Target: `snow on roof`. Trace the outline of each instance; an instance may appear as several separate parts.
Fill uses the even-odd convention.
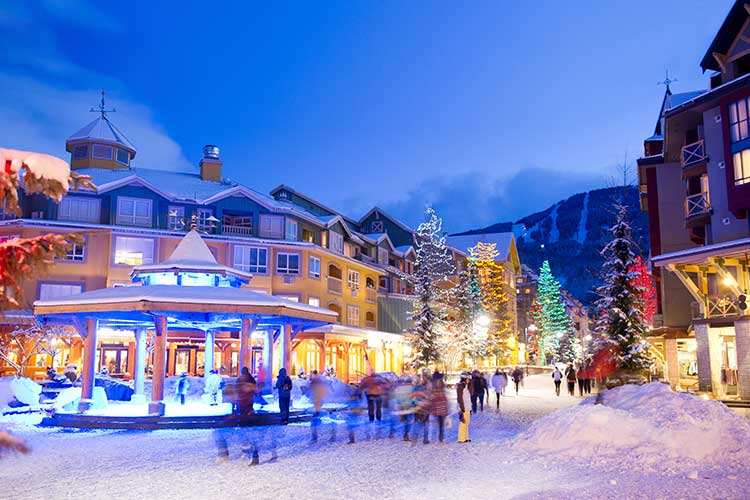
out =
[[[672,94],[667,97],[665,105],[665,111],[674,108],[699,96],[707,92],[704,90],[698,90],[696,91],[692,91],[681,93]]]
[[[311,328],[305,331],[311,332],[335,334],[339,335],[352,336],[360,338],[366,338],[371,340],[375,340],[379,339],[385,341],[392,340],[403,341],[405,337],[403,335],[399,334],[370,329],[337,324],[328,324]]]
[[[670,264],[680,264],[692,262],[701,262],[710,257],[725,257],[731,253],[743,254],[750,250],[750,238],[743,238],[714,244],[695,247],[669,253],[659,255],[651,258],[652,263],[657,266],[662,266]]]
[[[34,302],[34,308],[61,306],[128,303],[140,301],[165,303],[226,305],[270,307],[275,306],[300,311],[322,314],[328,316],[335,320],[337,313],[331,310],[313,306],[262,293],[245,288],[196,286],[160,285],[148,285],[146,286],[131,286],[99,289],[47,300],[38,300]]]
[[[494,243],[499,254],[499,259],[504,261],[508,259],[512,241],[514,237],[512,232],[506,232],[504,233],[491,233],[467,235],[455,236],[448,236],[446,240],[448,245],[457,249],[468,253],[468,249],[474,247],[478,242],[489,243]]]
[[[105,116],[100,116],[77,132],[67,138],[67,142],[88,141],[105,142],[120,145],[135,152],[136,148],[118,128]]]

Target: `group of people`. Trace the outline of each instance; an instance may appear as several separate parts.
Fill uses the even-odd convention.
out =
[[[566,380],[568,393],[571,397],[575,395],[575,387],[577,382],[579,390],[579,396],[591,394],[591,390],[594,383],[594,373],[589,367],[579,367],[577,370],[572,363],[569,363],[564,373],[556,365],[552,373],[552,377],[555,385],[556,396],[560,395],[561,386],[563,378]]]

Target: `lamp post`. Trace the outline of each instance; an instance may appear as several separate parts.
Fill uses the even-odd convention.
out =
[[[525,339],[526,349],[526,355],[527,359],[528,357],[529,347],[528,349],[529,340],[528,336],[529,332],[530,331],[533,335],[538,329],[535,324],[532,323],[524,328]]]

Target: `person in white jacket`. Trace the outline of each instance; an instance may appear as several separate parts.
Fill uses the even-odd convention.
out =
[[[496,369],[496,372],[491,376],[490,384],[496,392],[496,411],[500,412],[499,411],[499,399],[502,394],[504,394],[504,391],[507,384],[507,376],[500,369]]]
[[[557,396],[561,395],[560,394],[560,388],[563,375],[562,373],[556,365],[555,368],[552,374],[552,376],[555,386],[555,391]]]
[[[220,395],[222,382],[222,378],[215,369],[212,369],[209,374],[206,378],[205,385],[205,392],[209,397],[210,405],[213,406],[217,405],[220,401]]]

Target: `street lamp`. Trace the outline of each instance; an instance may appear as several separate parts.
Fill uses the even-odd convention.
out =
[[[532,323],[524,328],[525,341],[526,349],[525,354],[527,358],[529,350],[528,347],[529,342],[528,335],[530,331],[533,335],[538,329],[535,324]]]

